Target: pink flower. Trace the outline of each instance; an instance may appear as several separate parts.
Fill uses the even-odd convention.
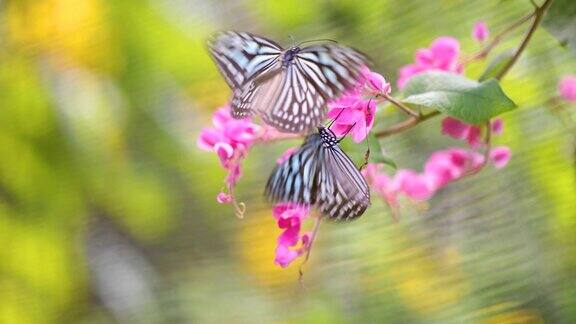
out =
[[[425,72],[433,70],[447,71],[459,74],[463,72],[463,65],[458,62],[460,53],[460,45],[457,39],[450,37],[440,37],[433,41],[429,48],[423,48],[416,51],[414,63],[403,66],[399,72],[398,86],[401,90],[412,76]]]
[[[284,268],[286,267],[299,256],[308,251],[310,240],[310,233],[300,235],[301,225],[303,221],[309,217],[309,208],[304,206],[300,206],[288,203],[279,203],[273,207],[273,215],[277,221],[278,227],[284,230],[278,238],[275,253],[276,254],[274,262]]]
[[[357,143],[362,141],[367,135],[373,126],[376,107],[376,102],[373,100],[366,100],[359,98],[353,98],[347,97],[338,102],[328,104],[328,108],[332,109],[328,112],[328,117],[335,119],[335,121],[330,129],[338,136],[343,136],[348,133],[351,133],[352,139]],[[345,106],[345,104],[349,104],[349,106]]]
[[[458,179],[463,176],[469,171],[475,170],[481,166],[484,159],[483,155],[473,151],[469,151],[458,148],[449,148],[451,149],[442,150],[435,152],[429,157],[425,164],[424,172],[436,190]]]
[[[378,73],[371,71],[367,66],[362,67],[360,77],[358,81],[358,86],[369,93],[367,94],[371,96],[384,93],[388,95],[391,91],[391,85],[386,81],[384,77]]]
[[[445,117],[442,122],[442,134],[447,135],[453,138],[466,141],[472,148],[477,149],[480,145],[484,143],[482,137],[482,128],[478,126],[468,124],[460,121],[460,120],[450,117]],[[503,120],[499,118],[495,118],[490,124],[492,135],[500,135],[503,131]]]
[[[220,192],[217,196],[217,201],[222,204],[228,204],[228,203],[232,202],[232,198],[229,194],[222,192]]]
[[[423,172],[418,172],[408,169],[400,169],[392,178],[381,171],[382,165],[374,164],[369,164],[362,172],[371,188],[385,199],[390,206],[396,206],[397,204],[399,195],[403,195],[414,200],[421,201],[430,199],[439,189],[477,170],[484,165],[484,156],[478,152],[457,148],[449,148],[449,149],[437,151],[432,154],[425,163]],[[499,150],[495,156],[504,158],[505,152]]]
[[[440,188],[463,175],[466,170],[469,159],[467,151],[462,149],[453,149],[449,150],[446,150],[434,152],[427,160],[424,167],[424,171],[429,177],[435,188]]]
[[[395,177],[395,181],[402,192],[407,196],[415,200],[427,200],[434,194],[436,189],[429,176],[425,173],[419,174],[411,170],[401,170],[396,173]]]
[[[498,135],[502,134],[503,130],[503,120],[500,118],[496,118],[491,121],[491,131],[493,135]]]
[[[572,102],[576,102],[576,76],[571,75],[567,75],[562,78],[558,84],[558,92],[559,94],[564,100]]]
[[[397,205],[398,196],[398,187],[396,182],[386,174],[382,172],[382,164],[369,163],[362,171],[362,173],[366,180],[369,185],[384,199],[389,206],[393,207]]]
[[[239,147],[245,148],[251,145],[258,137],[258,133],[260,129],[258,125],[252,123],[250,118],[238,120],[231,117],[228,107],[224,107],[215,111],[213,118],[213,123],[214,127],[206,127],[201,132],[197,143],[199,148],[209,151],[216,151],[218,143],[220,147],[225,143],[228,147],[226,150],[232,149],[233,150]]]
[[[472,35],[473,39],[474,39],[479,42],[484,42],[489,36],[489,31],[487,26],[485,22],[483,21],[479,21],[477,22],[476,22],[473,28]]]
[[[387,94],[391,91],[389,83],[387,83],[384,77],[377,73],[370,71],[367,67],[363,67],[359,78],[355,87],[348,90],[340,97],[328,103],[329,112],[327,117],[335,119],[334,123],[331,129],[337,136],[343,136],[348,133],[351,133],[352,139],[356,142],[361,142],[367,135],[373,126],[376,109],[376,101],[375,97],[379,94]]]
[[[241,161],[246,157],[248,148],[258,139],[260,130],[259,126],[252,123],[249,118],[240,120],[235,119],[231,117],[228,107],[224,107],[215,111],[212,119],[213,127],[207,127],[202,130],[198,138],[197,144],[199,148],[208,151],[212,151],[216,153],[223,168],[229,172],[226,178],[226,183],[228,190],[228,194],[221,192],[217,197],[218,203],[234,203],[238,214],[242,208],[236,204],[233,193],[233,189],[241,175]]]
[[[457,119],[450,117],[445,117],[442,122],[442,134],[447,135],[456,139],[465,140],[469,143],[471,147],[476,148],[480,145],[482,141],[481,136],[481,128],[477,126],[471,125],[464,123]]]
[[[511,157],[511,153],[509,148],[505,146],[494,147],[490,152],[489,156],[492,161],[493,161],[495,168],[500,169],[506,166],[509,161]]]

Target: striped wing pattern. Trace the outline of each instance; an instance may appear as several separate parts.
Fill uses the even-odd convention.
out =
[[[268,181],[265,193],[268,199],[274,202],[289,202],[306,205],[315,205],[323,215],[337,221],[354,219],[362,215],[370,203],[370,198],[368,186],[362,175],[356,168],[353,163],[337,145],[327,145],[320,135],[316,133],[308,136],[302,146],[287,160],[276,167]]]
[[[319,156],[321,153],[321,140],[318,134],[311,134],[306,139],[303,145],[283,163],[277,166],[270,177],[266,186],[265,194],[271,201],[278,202],[291,202],[299,204],[312,205],[316,200],[316,185]]]
[[[350,48],[335,44],[326,44],[309,46],[302,49],[289,61],[285,61],[286,51],[272,41],[248,33],[227,32],[219,34],[210,46],[213,57],[233,91],[232,108],[232,115],[237,118],[242,118],[254,112],[258,113],[266,123],[283,132],[296,133],[309,133],[326,118],[326,102],[338,96],[346,89],[354,85],[363,65],[368,65],[364,55]],[[229,44],[241,44],[233,46]]]
[[[269,69],[279,59],[282,49],[278,44],[271,40],[248,33],[228,31],[219,33],[213,36],[208,45],[210,52],[220,71],[231,88],[236,89],[241,89],[250,79],[263,73]]]

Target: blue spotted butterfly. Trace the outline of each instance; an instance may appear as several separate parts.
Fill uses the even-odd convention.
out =
[[[305,47],[293,46],[285,50],[274,41],[245,32],[228,31],[216,34],[209,42],[209,50],[221,73],[233,91],[233,97],[231,103],[232,117],[243,118],[254,113],[259,114],[264,122],[283,132],[296,133],[309,133],[326,118],[326,102],[338,96],[346,89],[354,85],[362,67],[368,65],[366,57],[354,49],[336,44],[319,44]]]
[[[315,205],[322,215],[334,220],[351,220],[361,216],[370,204],[370,194],[368,186],[362,175],[348,156],[338,146],[339,140],[329,128],[323,127],[318,127],[318,132],[307,136],[302,146],[288,159],[276,167],[268,180],[265,191],[265,197],[274,202],[288,202],[305,205]]]

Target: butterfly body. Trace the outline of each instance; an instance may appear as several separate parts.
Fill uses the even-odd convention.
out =
[[[295,64],[294,60],[297,54],[301,50],[298,46],[294,46],[285,51],[283,55],[282,66],[284,68],[288,68],[290,64]]]
[[[259,115],[264,122],[283,132],[308,134],[325,120],[327,101],[335,98],[348,88],[355,84],[361,68],[368,64],[364,55],[353,49],[336,44],[320,44],[303,47],[295,46],[284,49],[274,41],[248,33],[228,31],[216,34],[209,44],[209,50],[221,73],[231,88],[233,93],[231,104],[232,116],[236,118],[244,118],[253,114]]]
[[[298,204],[316,206],[322,215],[337,221],[354,219],[362,215],[370,203],[369,190],[366,181],[350,159],[338,146],[339,140],[330,129],[323,127],[318,127],[318,132],[308,135],[300,148],[284,162],[276,167],[268,181],[265,192],[268,199],[274,202],[288,202]]]

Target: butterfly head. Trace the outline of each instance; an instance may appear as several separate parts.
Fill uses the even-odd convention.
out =
[[[337,145],[339,141],[335,134],[328,128],[321,126],[319,128],[318,126],[318,131],[321,137],[323,145],[326,147],[332,147]]]
[[[295,57],[297,53],[299,53],[301,49],[297,46],[293,46],[286,50],[283,57],[283,66],[287,66],[292,62]]]

